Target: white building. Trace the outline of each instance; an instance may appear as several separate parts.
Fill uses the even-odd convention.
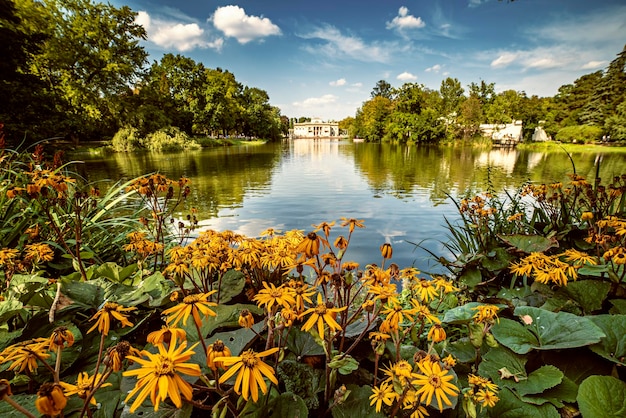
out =
[[[522,141],[522,130],[523,126],[522,121],[517,120],[507,124],[480,124],[480,130],[483,136],[493,139],[494,144],[502,144],[513,145]]]
[[[295,123],[291,134],[292,138],[335,138],[339,137],[339,129],[338,122],[325,122],[318,118],[314,118],[309,122]]]

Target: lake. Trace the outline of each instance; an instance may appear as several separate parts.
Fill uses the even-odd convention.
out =
[[[176,181],[181,175],[190,178],[192,191],[187,205],[198,209],[201,229],[230,230],[253,237],[269,227],[283,231],[297,229],[310,232],[314,223],[338,221],[331,236],[347,235],[346,228],[338,228],[341,217],[363,219],[365,229],[357,229],[344,259],[359,262],[363,268],[368,263],[381,263],[379,245],[389,241],[393,247],[393,259],[401,268],[415,266],[425,272],[443,272],[427,252],[410,243],[419,243],[437,255],[447,255],[441,242],[447,240],[444,219],[458,220],[456,208],[449,196],[456,197],[485,192],[489,179],[495,191],[514,190],[525,182],[568,182],[567,174],[573,172],[572,163],[565,152],[537,152],[514,149],[483,150],[471,148],[359,143],[343,140],[322,140],[298,139],[275,143],[221,147],[188,152],[162,154],[150,153],[73,153],[70,158],[85,162],[77,165],[77,171],[91,182],[126,180],[152,172],[159,172]],[[600,173],[607,185],[613,176],[626,173],[626,160],[623,153],[580,152],[571,154],[577,173],[591,180],[595,177],[596,162],[601,160]]]

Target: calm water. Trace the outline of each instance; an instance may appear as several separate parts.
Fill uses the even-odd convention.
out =
[[[227,147],[175,154],[109,154],[102,156],[76,154],[71,157],[82,161],[77,170],[91,181],[123,180],[158,171],[173,179],[186,176],[191,179],[192,194],[187,206],[198,208],[201,227],[218,230],[231,230],[250,236],[258,236],[260,232],[270,227],[281,230],[299,229],[309,233],[313,224],[338,220],[342,217],[364,219],[365,229],[356,229],[350,248],[344,259],[356,261],[362,265],[381,262],[378,247],[385,242],[393,243],[393,261],[401,267],[416,266],[423,271],[443,271],[424,250],[418,249],[408,242],[420,242],[435,254],[446,255],[440,242],[447,239],[443,216],[453,220],[458,218],[454,204],[448,197],[479,193],[486,190],[488,176],[497,191],[512,190],[526,181],[541,182],[565,181],[573,166],[566,154],[559,152],[543,153],[504,149],[488,151],[469,149],[407,146],[401,145],[357,143],[342,141],[301,139],[274,144]],[[580,153],[572,155],[577,172],[592,180],[595,176],[595,162],[601,157],[601,174],[606,180],[626,172],[625,154]],[[336,227],[333,239],[339,234],[347,234],[347,230]]]

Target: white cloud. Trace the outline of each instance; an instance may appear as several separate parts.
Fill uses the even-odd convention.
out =
[[[314,45],[305,46],[304,49],[312,54],[318,55],[323,54],[334,59],[341,58],[345,58],[354,59],[367,62],[386,62],[392,54],[397,49],[394,44],[388,44],[384,45],[375,43],[369,44],[365,43],[362,39],[354,36],[343,35],[338,29],[330,25],[326,25],[321,27],[316,28],[311,32],[298,35],[302,38],[307,39],[320,39],[326,43],[319,45]]]
[[[386,23],[386,29],[395,29],[399,30],[408,29],[417,29],[425,27],[425,23],[420,17],[416,17],[408,13],[408,8],[403,6],[398,9],[398,15],[394,17],[392,21]]]
[[[417,79],[417,76],[405,71],[397,76],[396,79],[400,80],[401,81],[412,81]]]
[[[442,67],[441,65],[437,64],[434,65],[425,69],[425,72],[429,72],[438,73],[441,71]]]
[[[336,80],[329,83],[331,86],[342,86],[346,84],[346,80],[345,78],[341,78],[341,79]]]
[[[320,97],[311,97],[304,100],[300,102],[294,102],[291,104],[295,107],[306,109],[313,108],[317,106],[331,104],[336,102],[338,98],[337,96],[331,94],[327,94]]]
[[[187,51],[196,48],[212,48],[220,50],[223,44],[223,39],[219,38],[209,41],[206,32],[196,23],[182,23],[163,19],[153,18],[145,11],[139,11],[135,19],[135,23],[143,26],[146,31],[149,41],[163,48],[171,48],[180,51]]]
[[[245,10],[237,6],[231,5],[217,8],[210,20],[217,29],[224,33],[225,36],[236,38],[239,43],[244,44],[257,39],[261,39],[273,35],[280,35],[281,31],[279,27],[273,23],[268,18],[255,16],[246,15]]]
[[[363,86],[363,83],[359,82],[355,83],[353,83],[352,86],[355,87],[359,88]]]
[[[502,52],[496,59],[492,61],[490,65],[494,68],[498,68],[505,67],[512,63],[517,59],[518,55],[517,53],[509,52]]]
[[[589,61],[581,66],[581,69],[586,70],[590,70],[602,68],[606,67],[608,65],[608,61]]]

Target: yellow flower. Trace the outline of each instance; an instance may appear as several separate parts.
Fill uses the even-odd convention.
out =
[[[264,289],[261,289],[253,299],[259,307],[265,307],[268,312],[271,312],[274,305],[286,307],[293,307],[296,303],[293,289],[283,284],[277,287],[272,283],[263,282]]]
[[[300,313],[305,310],[305,302],[310,304],[314,302],[309,298],[315,293],[315,289],[311,287],[308,283],[301,281],[290,280],[289,285],[294,291],[295,303],[294,310]]]
[[[13,371],[16,373],[21,373],[28,369],[28,373],[35,373],[38,367],[38,361],[43,361],[51,356],[48,354],[49,344],[49,340],[45,338],[40,338],[15,344],[6,348],[2,353],[4,357],[2,362],[14,361],[8,369]]]
[[[480,403],[482,407],[493,407],[499,400],[497,394],[487,389],[487,390],[483,389],[479,389],[475,395],[475,400]]]
[[[400,324],[406,320],[413,322],[414,309],[404,309],[402,305],[390,303],[385,306],[385,307],[380,313],[386,316],[385,320],[389,322],[390,329],[394,330],[398,330]]]
[[[25,254],[24,259],[37,264],[42,262],[51,261],[54,257],[54,253],[48,244],[42,243],[33,243],[25,246],[24,250]]]
[[[127,356],[131,355],[134,356],[140,356],[141,352],[132,346],[129,342],[125,341],[121,341],[114,346],[109,348],[108,347],[106,354],[103,359],[103,364],[108,367],[115,371],[119,371],[122,369],[123,363]]]
[[[392,247],[390,243],[385,243],[380,246],[380,248],[381,254],[384,259],[388,259],[392,258],[393,251]]]
[[[436,315],[432,314],[427,306],[420,304],[416,299],[411,299],[410,302],[416,315],[418,320],[422,322],[427,321],[425,322],[432,323],[440,323],[439,319]]]
[[[102,381],[103,376],[99,373],[95,376],[89,377],[88,372],[80,372],[77,377],[77,384],[75,385],[64,382],[59,383],[63,389],[65,396],[68,397],[75,394],[82,399],[86,399],[91,389],[95,387]],[[97,405],[96,397],[91,395],[90,404]],[[111,386],[111,383],[106,383],[98,385],[101,387]]]
[[[301,318],[309,314],[312,314],[310,316],[301,329],[304,331],[308,331],[317,325],[317,330],[320,338],[324,338],[325,333],[324,330],[324,325],[327,324],[331,333],[337,331],[341,330],[341,326],[336,322],[334,318],[338,312],[345,310],[346,306],[339,308],[335,308],[327,306],[327,303],[323,302],[322,295],[318,292],[317,301],[317,306],[308,309],[300,315]]]
[[[480,305],[471,309],[474,310],[479,311],[474,314],[473,318],[476,323],[492,323],[498,319],[497,314],[500,308],[494,305]]]
[[[17,259],[19,255],[19,251],[16,249],[6,248],[4,248],[0,250],[0,266],[12,265],[13,264],[15,259]]]
[[[231,351],[222,341],[218,339],[212,344],[207,347],[207,363],[208,367],[215,371],[216,371],[218,367],[226,370],[228,368],[221,362],[215,362],[215,357],[231,357],[232,355]]]
[[[111,317],[121,322],[122,327],[129,326],[134,326],[123,313],[128,312],[136,309],[136,307],[125,307],[113,302],[106,302],[102,308],[89,320],[92,321],[97,319],[95,324],[86,332],[89,333],[97,328],[100,333],[107,336],[110,329]]]
[[[583,212],[581,216],[581,221],[589,221],[593,220],[594,216],[592,212]]]
[[[447,368],[451,368],[455,366],[457,363],[457,361],[451,354],[446,357],[442,359],[442,363],[443,362],[445,367]]]
[[[168,325],[164,325],[160,330],[156,330],[148,334],[146,340],[153,345],[161,344],[164,343],[169,344],[173,337],[179,340],[186,340],[186,332],[183,328],[172,327]]]
[[[413,367],[408,361],[404,360],[399,360],[399,361],[387,367],[384,367],[382,370],[386,377],[385,381],[391,383],[399,384],[401,386],[405,386],[409,384],[411,378],[415,377],[415,374],[413,372]]]
[[[383,403],[387,405],[387,406],[391,406],[396,396],[392,386],[383,381],[379,387],[373,387],[372,390],[373,394],[368,398],[371,399],[370,407],[375,404],[375,408],[376,412],[380,412]]]
[[[596,257],[590,255],[584,252],[579,251],[574,249],[568,249],[562,254],[565,256],[565,260],[571,262],[575,262],[576,264],[581,266],[588,263],[588,264],[595,265],[598,263]]]
[[[320,250],[320,245],[322,244],[327,247],[329,247],[327,242],[319,236],[314,232],[310,232],[302,240],[297,246],[295,250],[296,253],[304,253],[305,257],[310,258],[314,256],[319,254]]]
[[[484,388],[489,390],[493,392],[498,392],[498,386],[489,379],[484,377],[472,374],[468,374],[468,382],[471,386],[475,386],[479,388]]]
[[[74,336],[71,331],[69,331],[67,327],[62,326],[54,329],[52,334],[49,339],[49,346],[50,350],[55,350],[60,347],[60,348],[71,347],[74,342]]]
[[[432,300],[436,298],[438,295],[436,287],[433,285],[432,281],[424,279],[418,279],[412,289],[417,292],[417,296],[418,296],[422,302],[427,303]]]
[[[201,326],[202,322],[200,315],[200,313],[206,316],[216,316],[216,313],[209,308],[212,307],[217,306],[217,303],[208,300],[209,297],[217,291],[215,290],[205,293],[195,294],[186,296],[181,303],[164,311],[163,314],[168,316],[167,321],[168,325],[175,326],[182,320],[182,324],[185,326],[189,317],[191,314],[197,326]]]
[[[254,324],[254,317],[251,312],[247,309],[242,309],[239,316],[238,320],[238,324],[243,328],[251,328]]]
[[[442,326],[438,323],[435,323],[431,328],[427,336],[428,339],[436,343],[443,341],[446,339],[446,333]]]
[[[158,353],[153,354],[144,350],[141,355],[148,359],[128,355],[129,360],[139,363],[142,367],[123,372],[123,376],[136,376],[138,380],[135,386],[123,401],[127,403],[133,396],[138,395],[129,410],[132,414],[149,395],[155,411],[158,411],[159,403],[169,397],[176,406],[181,409],[182,403],[181,395],[188,400],[192,400],[192,386],[178,374],[183,374],[191,376],[201,376],[200,365],[192,363],[185,363],[194,353],[193,349],[197,343],[186,351],[187,343],[183,342],[176,348],[177,339],[173,338],[167,350],[162,344],[157,345]]]
[[[42,384],[37,393],[38,396],[35,402],[35,406],[40,413],[45,415],[54,416],[59,415],[63,410],[67,404],[67,400],[60,385],[51,383]]]
[[[344,217],[341,217],[342,222],[340,227],[344,227],[349,225],[349,232],[351,235],[355,228],[356,227],[361,228],[365,228],[364,224],[364,220],[359,220],[352,218],[349,219]]]
[[[280,349],[276,347],[256,354],[251,348],[236,357],[218,357],[213,360],[216,362],[222,362],[224,366],[231,368],[220,377],[219,382],[223,383],[227,381],[237,373],[234,388],[235,393],[242,395],[246,401],[251,396],[255,403],[258,399],[258,389],[260,388],[263,394],[267,394],[268,388],[263,377],[267,377],[272,383],[278,385],[278,381],[275,376],[273,368],[260,359],[277,352]]]
[[[436,397],[439,410],[443,412],[443,404],[451,406],[451,402],[447,395],[454,397],[458,396],[459,388],[449,382],[455,378],[450,374],[448,369],[442,369],[439,362],[432,362],[428,357],[417,363],[422,374],[417,374],[415,379],[411,383],[420,387],[417,391],[415,395],[421,395],[420,402],[430,405],[432,401],[433,395]]]

